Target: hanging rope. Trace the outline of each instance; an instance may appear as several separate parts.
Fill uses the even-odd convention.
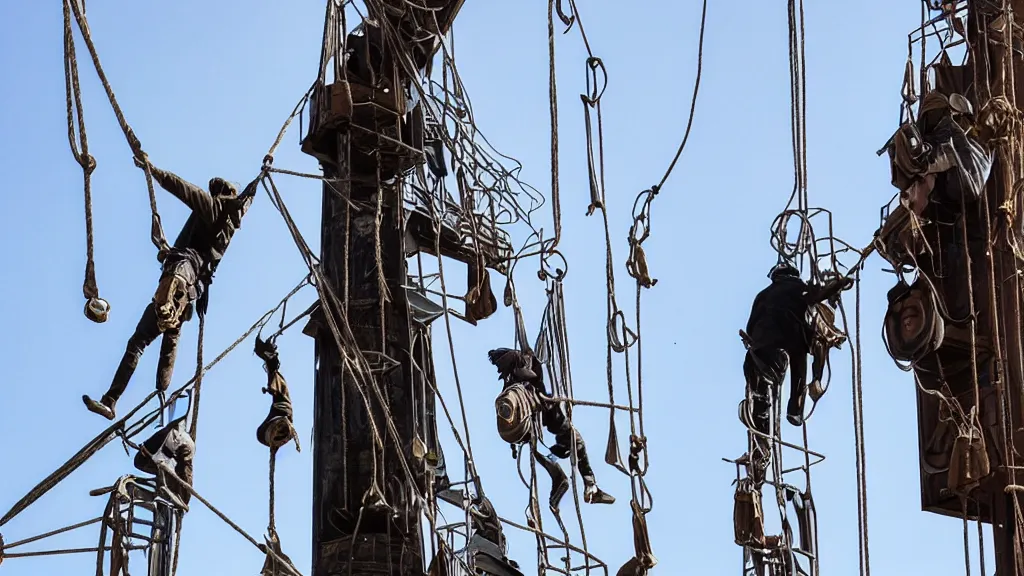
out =
[[[96,160],[89,153],[75,48],[71,19],[70,0],[63,1],[64,40],[64,60],[68,137],[70,147],[75,160],[83,169],[86,240],[86,263],[83,287],[83,294],[86,299],[85,312],[86,317],[95,322],[100,323],[107,321],[110,305],[100,297],[95,274],[91,176],[96,167]],[[78,142],[76,144],[76,116],[77,124]]]
[[[119,124],[134,155],[142,161],[147,158],[138,139],[125,118],[101,65],[84,12],[84,6],[79,6],[79,0],[64,0],[70,5],[81,34],[90,54],[98,76],[102,84]],[[147,160],[144,168],[151,209],[151,241],[159,251],[164,251],[169,247],[164,234],[157,206],[155,191],[150,165]],[[71,67],[77,70],[77,60],[72,48],[67,56]]]
[[[31,490],[8,511],[0,520],[0,528],[18,515],[72,473],[94,454],[119,435],[118,431],[123,430],[126,422],[154,398],[158,392],[154,390],[139,404],[116,422],[112,424],[88,443],[65,463]],[[285,301],[290,298],[309,282],[304,278],[283,300],[259,319],[244,333],[202,369],[204,374],[221,361],[261,326]],[[177,401],[195,382],[194,377],[170,394],[166,400],[159,406],[158,410],[165,408]]]
[[[855,301],[854,320],[855,324],[854,341],[851,351],[851,359],[853,387],[853,413],[855,438],[858,516],[860,575],[865,576],[870,576],[870,569],[868,535],[867,492],[863,421],[863,398],[861,344],[860,337],[861,331],[860,300],[860,269],[855,272]]]

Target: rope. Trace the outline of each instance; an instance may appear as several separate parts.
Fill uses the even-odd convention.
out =
[[[189,428],[189,434],[193,442],[196,440],[199,411],[200,394],[203,374],[203,348],[205,325],[205,314],[199,314],[198,323],[197,361],[195,374],[193,378],[194,384],[191,406],[192,412]]]
[[[83,294],[86,299],[99,298],[99,293],[95,275],[91,180],[91,176],[96,167],[96,161],[89,153],[77,63],[69,3],[75,0],[64,0],[63,5],[64,26],[65,76],[68,138],[71,151],[77,163],[81,166],[83,171],[86,239],[86,265],[83,286]],[[78,144],[75,137],[75,119],[77,115]]]
[[[551,190],[552,212],[555,231],[554,237],[548,250],[553,251],[559,243],[561,236],[561,222],[559,188],[559,150],[557,90],[555,62],[554,19],[555,0],[548,0],[548,39],[549,61],[549,98],[551,149]]]
[[[297,570],[289,565],[284,559],[271,549],[257,541],[242,528],[216,507],[197,492],[194,487],[184,481],[175,473],[173,469],[164,462],[156,462],[154,459],[154,463],[158,465],[166,475],[170,477],[188,490],[192,496],[198,500],[212,512],[244,538],[251,543],[262,552],[271,556],[282,566],[284,567],[295,576],[303,576]]]
[[[270,448],[269,463],[269,498],[268,496],[269,508],[268,533],[272,536],[276,534],[275,503],[275,496],[276,492],[275,485],[275,476],[277,447]]]
[[[662,178],[656,186],[651,189],[654,195],[664,186],[675,167],[682,154],[689,137],[695,115],[695,111],[702,73],[702,67],[705,30],[707,10],[707,0],[703,0],[698,46],[697,68],[687,125],[681,142],[674,157]]]
[[[26,544],[34,542],[70,531],[99,522],[104,518],[98,517],[92,519],[74,524],[28,538],[23,539],[9,544],[4,544],[0,543],[0,556],[4,555],[5,551]]]
[[[77,0],[64,0],[70,4],[80,31],[88,49],[98,76],[108,97],[109,101],[129,145],[136,157],[141,160],[146,158],[140,142],[127,122],[101,65],[84,12],[84,7],[80,7]],[[155,191],[150,165],[147,160],[144,168],[151,209],[151,241],[158,250],[166,250],[168,246],[163,230],[157,206]],[[73,49],[68,56],[71,66],[77,69],[77,61]]]
[[[112,424],[88,443],[61,466],[33,488],[6,513],[0,520],[0,528],[7,523],[44,495],[83,464],[89,458],[117,436],[116,431],[122,428],[125,422],[153,398],[158,394],[155,389],[139,404],[118,421]]]
[[[855,330],[855,341],[851,349],[853,392],[853,409],[856,456],[857,492],[858,514],[860,575],[865,576],[870,576],[870,569],[868,539],[867,495],[863,421],[862,374],[861,344],[860,337],[861,332],[860,325],[861,321],[860,310],[861,301],[860,294],[860,273],[859,268],[855,274],[855,310],[854,314]]]
[[[23,511],[72,473],[94,454],[117,436],[117,432],[123,429],[125,423],[158,394],[155,389],[139,404],[116,422],[112,424],[88,443],[60,467],[32,489],[7,512],[0,520],[0,528]],[[204,374],[217,364],[253,333],[286,301],[306,285],[308,279],[303,279],[283,300],[259,319],[245,332],[214,359],[203,368],[202,373]],[[194,377],[179,388],[172,392],[160,406],[160,410],[169,406],[177,400],[196,381]]]

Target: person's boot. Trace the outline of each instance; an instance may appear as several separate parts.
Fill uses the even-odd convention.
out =
[[[569,478],[553,458],[541,456],[538,460],[541,465],[546,469],[550,476],[552,484],[549,499],[549,505],[553,512],[557,512],[559,508],[560,502],[569,489],[570,485]]]
[[[791,397],[788,403],[787,412],[787,421],[794,426],[799,427],[804,424],[804,413],[805,393],[800,393]]]
[[[159,496],[163,498],[182,511],[187,513],[189,509],[188,505],[176,494],[169,489],[166,485],[160,485],[157,492]]]
[[[583,476],[584,486],[585,484],[584,499],[585,503],[598,504],[612,504],[616,501],[614,497],[602,491],[598,486],[594,477],[590,476]]]
[[[550,449],[551,454],[561,459],[568,459],[572,450],[568,447],[556,442],[556,443],[551,446]]]
[[[115,409],[116,401],[105,395],[98,401],[93,400],[87,395],[83,395],[82,399],[87,409],[94,413],[102,416],[111,421],[115,420]]]

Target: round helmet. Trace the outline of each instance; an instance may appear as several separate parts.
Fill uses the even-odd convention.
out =
[[[780,278],[799,278],[801,273],[791,264],[787,262],[781,262],[770,270],[768,277],[773,281]]]

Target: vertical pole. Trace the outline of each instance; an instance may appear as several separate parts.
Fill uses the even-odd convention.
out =
[[[986,210],[982,215],[991,233],[992,246],[989,253],[978,255],[986,260],[994,290],[986,289],[979,298],[995,309],[990,335],[996,356],[993,374],[997,390],[997,408],[1006,422],[1005,432],[1012,438],[1001,438],[997,449],[1002,455],[1002,469],[997,471],[991,486],[991,508],[997,576],[1021,576],[1020,563],[1021,535],[1016,529],[1018,494],[1007,487],[1018,483],[1013,445],[1021,420],[1021,395],[1024,390],[1024,372],[1020,315],[1022,294],[1016,273],[1019,261],[1008,241],[1007,226],[1009,222],[1021,222],[1020,202],[1012,197],[1017,178],[1021,178],[1019,134],[1010,132],[1010,143],[996,151],[996,159],[986,190]],[[977,83],[972,98],[976,115],[992,97],[1005,93],[1011,105],[1021,101],[1021,80],[1024,76],[1020,58],[1004,46],[1005,34],[995,25],[1000,18],[1005,22],[1018,20],[1017,15],[1024,15],[1024,0],[1010,0],[1005,3],[1015,17],[1000,12],[1003,1],[994,4],[973,0],[969,5],[968,38]],[[1015,21],[1013,37],[1018,35],[1019,25]],[[1012,218],[1008,219],[1001,213],[1005,207]],[[1013,43],[1019,50],[1019,41],[1014,37]]]
[[[418,509],[408,496],[399,452],[411,463],[412,420],[417,410],[412,404],[412,373],[409,355],[409,315],[403,287],[406,277],[399,190],[388,185],[354,183],[339,186],[355,205],[367,207],[356,211],[325,184],[323,198],[322,263],[324,274],[343,303],[343,310],[335,310],[335,317],[350,326],[359,350],[373,367],[382,365],[375,352],[400,362],[400,366],[386,372],[375,369],[370,377],[385,395],[399,438],[387,433],[386,416],[371,389],[357,390],[360,384],[340,358],[331,332],[323,331],[317,335],[314,434],[314,576],[348,575],[350,557],[352,576],[423,574]],[[325,177],[343,180],[376,180],[377,166],[371,174],[350,172],[347,160],[351,144],[349,134],[338,131],[338,166],[324,166]],[[378,280],[376,210],[378,193],[381,197],[380,253],[389,299],[384,301],[381,315],[382,296]],[[378,488],[391,510],[375,511],[363,507],[364,497]],[[384,439],[383,452],[373,444],[370,418]],[[373,414],[367,413],[365,395]]]
[[[332,333],[324,328],[315,332],[313,539],[313,576],[423,576],[423,556],[419,506],[411,491],[424,492],[422,468],[413,464],[412,446],[422,395],[417,393],[410,340],[410,314],[405,289],[407,273],[404,221],[399,162],[381,162],[363,131],[342,124],[321,130],[312,121],[310,138],[332,150],[333,163],[320,156],[325,178],[335,180],[323,186],[321,245],[321,272],[341,303],[341,309],[331,311],[340,324],[350,326],[357,350],[345,350],[346,355],[362,354],[373,368],[370,379],[382,391],[397,437],[391,433],[382,407],[373,390],[361,385],[341,358]],[[381,72],[389,76],[403,59],[423,67],[437,46],[420,47],[419,55],[407,59],[391,50],[408,47],[410,38],[430,37],[424,28],[438,22],[439,33],[444,35],[464,0],[425,0],[428,10],[418,9],[402,0],[366,0],[369,14],[390,36],[397,30],[401,38],[394,42],[385,41],[381,49]],[[399,64],[394,87],[404,99],[411,80]],[[387,507],[364,506],[364,499],[378,489]],[[365,111],[369,96],[352,92],[354,106]],[[395,125],[394,117],[382,113],[376,132]],[[370,426],[374,423],[384,445],[383,450],[376,446]],[[412,488],[402,462],[404,456],[416,478]],[[331,87],[320,86],[322,98],[331,98]],[[402,121],[414,121],[419,109],[410,112]]]

